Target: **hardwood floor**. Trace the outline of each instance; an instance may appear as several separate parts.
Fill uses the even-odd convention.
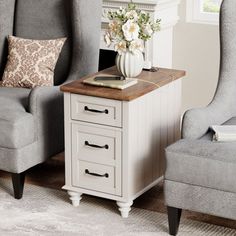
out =
[[[43,164],[37,166],[27,171],[26,176],[26,182],[32,184],[45,187],[61,190],[61,188],[64,184],[64,157],[63,153],[54,157],[50,160]],[[163,188],[163,184],[161,183],[156,186],[135,200],[134,205],[135,207],[149,210],[164,213],[166,213],[166,208],[164,204]],[[189,219],[208,223],[227,227],[236,229],[236,221],[226,219],[222,218],[194,212],[187,211],[183,211],[182,217]],[[0,177],[10,178],[10,174],[5,172],[0,171]]]

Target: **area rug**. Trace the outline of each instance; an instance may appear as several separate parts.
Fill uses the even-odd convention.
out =
[[[156,212],[133,208],[128,219],[122,219],[119,214],[115,202],[99,198],[84,195],[79,207],[75,208],[70,204],[66,192],[36,186],[27,184],[25,187],[24,198],[20,200],[16,200],[12,197],[11,182],[8,180],[0,179],[0,235],[7,236],[24,236],[28,235],[37,236],[91,236],[143,236],[168,235],[167,216]],[[236,235],[236,230],[207,224],[183,219],[181,225],[178,235],[183,236],[193,235],[199,236],[204,235],[208,236]]]

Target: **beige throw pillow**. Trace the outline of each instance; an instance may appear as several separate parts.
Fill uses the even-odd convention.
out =
[[[8,36],[8,49],[9,53],[7,63],[4,72],[2,80],[2,86],[9,87],[16,87],[33,88],[37,86],[53,86],[54,82],[54,70],[59,56],[66,39],[67,38],[63,38],[52,40],[39,40],[25,39],[12,36]]]

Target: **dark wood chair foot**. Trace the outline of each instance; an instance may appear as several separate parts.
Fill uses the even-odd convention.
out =
[[[12,180],[14,192],[14,195],[15,199],[21,199],[23,194],[24,184],[25,178],[25,174],[24,172],[19,174],[13,173],[12,174]]]
[[[168,206],[167,208],[168,214],[169,230],[169,234],[172,235],[177,235],[180,221],[182,210],[182,209],[171,207]]]

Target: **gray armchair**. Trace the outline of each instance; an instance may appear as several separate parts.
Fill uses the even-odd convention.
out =
[[[22,88],[10,88],[0,87],[0,169],[12,173],[12,176],[15,198],[19,199],[22,197],[24,182],[24,174],[26,170],[38,164],[43,162],[48,158],[64,150],[63,117],[63,96],[59,89],[59,85],[66,82],[77,79],[87,74],[95,72],[98,68],[98,62],[101,20],[101,0],[92,1],[82,0],[0,0],[0,79],[2,76],[7,58],[7,44],[6,39],[8,35],[14,35],[19,37],[35,39],[50,39],[64,37],[68,37],[63,49],[55,70],[54,87],[38,87],[31,90]]]
[[[236,166],[236,142],[229,142],[225,143],[217,142],[212,142],[212,134],[209,130],[210,125],[218,125],[225,124],[236,125],[236,0],[224,0],[221,7],[220,20],[221,52],[221,61],[219,79],[217,90],[213,100],[206,108],[194,109],[186,112],[183,120],[182,135],[182,139],[166,149],[167,166],[164,183],[165,191],[165,200],[168,207],[169,226],[170,234],[176,236],[181,214],[181,209],[186,209],[232,219],[236,221],[236,184],[235,180]]]

